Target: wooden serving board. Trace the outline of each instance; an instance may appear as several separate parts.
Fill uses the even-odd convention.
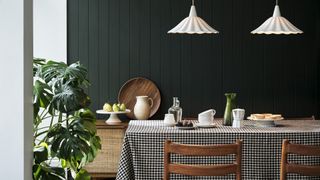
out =
[[[153,99],[153,106],[151,110],[149,118],[153,116],[158,110],[160,106],[161,102],[161,97],[160,92],[156,85],[150,80],[145,78],[140,77],[136,77],[127,81],[121,88],[118,95],[118,101],[125,104],[127,108],[132,110],[131,113],[126,114],[129,118],[134,119],[135,119],[134,112],[133,112],[135,104],[136,104],[136,96],[147,96]]]

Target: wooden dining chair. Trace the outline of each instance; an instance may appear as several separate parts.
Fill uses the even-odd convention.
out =
[[[320,146],[305,145],[297,144],[292,144],[286,139],[284,139],[282,145],[282,153],[280,171],[280,180],[285,180],[287,179],[287,175],[288,173],[292,173],[299,174],[307,176],[320,176],[320,167],[319,165],[315,166],[311,165],[305,165],[301,164],[289,163],[288,162],[287,158],[288,154],[293,154],[309,156],[320,156]]]
[[[236,179],[241,180],[241,170],[242,148],[242,140],[237,140],[235,144],[210,145],[192,145],[180,144],[174,143],[166,139],[164,147],[164,180],[169,180],[171,173],[187,175],[194,176],[224,176],[230,174],[236,174]],[[195,165],[185,164],[171,163],[170,156],[172,154],[178,154],[186,156],[226,156],[232,154],[236,154],[236,161],[232,164],[227,164],[205,165]]]

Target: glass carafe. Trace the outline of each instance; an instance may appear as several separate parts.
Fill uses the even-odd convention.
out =
[[[176,123],[181,121],[182,119],[182,108],[180,106],[180,100],[179,102],[178,97],[173,97],[173,103],[172,107],[169,108],[168,111],[169,114],[173,114],[175,119],[175,121]]]

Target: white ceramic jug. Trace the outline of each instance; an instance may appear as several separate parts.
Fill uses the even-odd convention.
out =
[[[134,112],[135,118],[141,120],[145,120],[149,118],[151,109],[153,105],[153,100],[147,96],[136,96],[136,103],[134,107]]]

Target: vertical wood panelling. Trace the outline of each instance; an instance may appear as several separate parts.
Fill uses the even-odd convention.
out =
[[[99,49],[98,47],[99,55],[99,66],[97,70],[95,72],[98,79],[99,77],[99,100],[95,100],[99,102],[98,106],[101,106],[104,101],[110,101],[113,99],[108,99],[111,97],[109,91],[110,83],[109,68],[110,70],[109,61],[109,10],[108,12],[109,6],[109,1],[102,0],[98,0],[99,2],[98,13],[99,11],[99,24],[98,28],[99,42]],[[94,99],[92,103],[97,103]],[[89,61],[93,61],[95,60],[91,60]]]
[[[150,5],[150,58],[149,56],[150,64],[150,79],[151,79],[156,82],[160,82],[161,78],[161,67],[160,69],[161,61],[161,54],[160,45],[161,45],[159,40],[162,34],[163,34],[160,30],[161,25],[160,20],[160,10],[161,2],[159,1],[153,1]]]
[[[89,19],[89,10],[88,12],[89,4],[89,0],[79,0],[79,9],[78,13],[79,19],[79,25],[78,29],[79,33],[78,32],[79,44],[79,59],[78,59],[84,66],[89,67],[89,24],[88,25]],[[70,22],[70,18],[69,21],[67,22]],[[69,33],[71,33],[70,30]]]
[[[108,0],[109,2],[109,33],[109,66],[110,64],[109,71],[109,82],[111,86],[109,89],[111,97],[110,95],[109,100],[110,98],[112,102],[116,102],[117,98],[118,88],[114,88],[120,86],[120,84],[119,80],[120,80],[119,76],[121,72],[121,67],[124,65],[119,62],[120,45],[119,39],[120,41],[120,16],[119,11],[120,9],[119,4],[120,0]]]
[[[99,69],[99,24],[98,26],[99,20],[99,1],[97,0],[90,0],[89,3],[89,20],[88,24],[89,30],[89,43],[88,52],[89,56],[88,61],[89,61],[88,68],[89,76],[89,80],[91,84],[91,87],[89,92],[91,96],[91,98],[95,100],[96,102],[92,104],[92,108],[94,109],[98,109],[101,103],[102,103],[99,95],[100,93],[100,81],[99,74],[97,74],[96,70]],[[90,61],[91,59],[95,59],[95,61]]]
[[[250,57],[252,53],[251,49],[252,43],[251,33],[247,33],[254,29],[252,21],[253,18],[243,18],[243,16],[246,17],[251,17],[253,16],[252,11],[253,13],[252,4],[252,0],[247,0],[243,1],[236,1],[236,3],[235,7],[243,6],[244,7],[240,9],[242,10],[238,10],[236,16],[236,20],[238,25],[235,27],[244,26],[244,28],[236,28],[236,32],[238,32],[238,36],[240,36],[240,42],[239,46],[241,50],[241,57],[239,60],[241,63],[241,69],[240,73],[242,74],[241,85],[240,83],[241,90],[241,94],[239,94],[239,101],[243,102],[242,107],[246,107],[246,111],[248,112],[252,112],[252,103],[251,98],[252,100],[253,86],[254,84],[250,83],[252,78],[251,70],[250,66],[253,60],[246,57]],[[242,44],[247,44],[245,45],[240,45]]]
[[[222,38],[222,49],[223,53],[222,70],[223,71],[222,78],[223,78],[222,85],[223,92],[235,92],[238,90],[234,88],[236,77],[236,75],[233,70],[234,68],[229,68],[231,67],[235,67],[234,64],[236,61],[233,57],[234,48],[233,47],[233,35],[232,31],[233,25],[233,5],[234,1],[232,0],[224,0],[221,7],[223,10],[221,15],[223,20],[221,25],[220,23],[221,30],[220,30]],[[228,51],[228,53],[225,52]]]
[[[171,69],[172,75],[171,74],[172,78],[171,84],[172,90],[172,94],[178,96],[178,94],[181,94],[181,88],[180,90],[181,84],[181,44],[180,46],[181,40],[181,36],[170,36],[172,44],[170,45],[172,46],[170,54],[171,55],[171,59],[173,59],[171,66],[173,68]],[[171,9],[170,7],[171,12],[171,16],[172,16],[171,20],[170,25],[171,23],[174,27],[175,21],[172,20],[173,18],[177,21],[180,21],[176,18],[182,18],[180,17],[184,15],[181,14],[181,9],[179,8],[180,2],[181,1],[171,0]]]
[[[219,114],[223,114],[225,106],[225,100],[223,88],[222,83],[223,85],[223,46],[222,48],[223,40],[223,31],[222,33],[223,24],[222,26],[223,20],[221,16],[223,12],[222,5],[223,1],[211,1],[212,10],[211,15],[212,13],[212,20],[214,20],[210,23],[220,32],[220,34],[211,38],[211,44],[212,42],[211,50],[210,50],[212,55],[210,56],[209,60],[211,71],[213,71],[210,77],[211,81],[209,83],[213,84],[212,85],[209,92],[212,94],[212,99],[208,99],[208,105],[213,104],[214,104],[214,108],[218,111],[216,112],[222,112]]]
[[[128,0],[119,0],[119,4],[121,8],[120,8],[118,16],[119,16],[120,30],[119,28],[120,33],[119,46],[119,57],[120,69],[119,80],[120,84],[123,84],[130,76],[130,64],[129,66],[130,60],[130,47],[129,41],[130,33],[130,28],[129,30],[130,25],[129,20],[130,22],[130,12]]]
[[[130,78],[140,76],[147,77],[156,83],[162,94],[162,103],[159,111],[154,118],[163,118],[163,115],[171,105],[173,96],[180,97],[185,116],[190,117],[205,109],[214,108],[218,111],[217,116],[222,116],[225,104],[224,92],[238,92],[238,107],[245,108],[248,114],[254,112],[270,112],[281,113],[285,116],[310,116],[314,114],[319,114],[320,88],[319,60],[320,3],[315,0],[304,2],[296,0],[281,0],[280,5],[282,14],[306,33],[299,35],[253,35],[249,33],[271,16],[274,6],[274,2],[267,0],[260,1],[250,0],[208,0],[196,1],[197,14],[221,33],[214,35],[193,35],[167,34],[167,32],[188,15],[191,2],[182,0],[68,0],[68,63],[78,60],[88,68],[91,85],[89,92],[93,102],[92,109],[99,109],[105,101],[115,102],[121,85]]]
[[[161,80],[158,84],[161,90],[162,95],[167,94],[169,95],[168,98],[162,98],[162,105],[160,108],[161,112],[166,112],[169,107],[170,103],[171,105],[172,100],[170,96],[172,96],[171,91],[171,86],[170,88],[171,82],[173,77],[171,77],[172,72],[171,71],[172,62],[170,62],[174,60],[167,61],[170,59],[171,43],[171,39],[172,41],[171,35],[166,34],[167,31],[172,27],[171,18],[171,9],[170,5],[172,0],[162,0],[160,6],[160,26],[160,34],[161,32],[160,39],[160,44],[161,56],[160,54],[161,60],[160,58],[161,64],[160,63],[161,73]]]
[[[149,77],[150,77],[150,47],[150,0],[141,0],[139,18],[139,22],[138,26],[140,27],[139,34],[139,55],[140,53],[139,59],[140,63],[139,70],[142,76]]]
[[[139,3],[136,3],[136,0],[128,0],[129,5],[130,17],[129,23],[130,35],[129,40],[130,64],[129,62],[130,68],[130,76],[132,77],[139,76],[140,74],[139,70],[140,62],[139,50],[140,28],[139,20],[141,11]]]
[[[244,90],[242,87],[243,73],[242,62],[242,48],[240,48],[242,43],[241,38],[246,35],[248,34],[242,31],[243,28],[238,28],[242,26],[242,13],[244,9],[242,8],[235,8],[241,6],[243,2],[241,1],[234,1],[233,0],[231,9],[232,17],[232,28],[230,29],[232,33],[232,51],[231,55],[232,55],[231,63],[228,67],[233,66],[238,68],[232,68],[232,69],[234,76],[233,87],[233,91],[238,92],[238,98],[237,98],[239,102],[242,102],[243,94],[240,92],[244,92]]]
[[[68,54],[67,54],[69,63],[70,62],[74,62],[78,60],[79,60],[79,30],[78,32],[79,24],[79,1],[77,0],[68,0],[67,3],[67,10],[68,8],[67,14],[68,18],[67,31],[67,41],[68,45],[67,46],[67,50]],[[72,16],[72,21],[71,19]]]
[[[216,104],[217,101],[213,98],[213,88],[209,88],[214,86],[215,82],[200,81],[201,83],[201,87],[203,94],[207,94],[207,96],[204,96],[200,95],[201,101],[201,108],[203,109],[207,109],[211,108],[213,102]],[[202,57],[202,61],[203,61],[201,69],[202,69],[202,78],[200,79],[205,79],[208,77],[213,77],[215,72],[214,73],[214,68],[210,62],[214,61],[212,58],[212,50],[208,49],[208,50],[204,51]],[[212,19],[212,14],[213,10],[212,1],[210,0],[203,0],[202,3],[201,14],[205,21],[206,21],[216,28]],[[204,41],[202,47],[212,47],[212,42],[211,38],[206,38],[206,41]],[[208,83],[213,84],[209,86],[208,87]]]
[[[265,81],[264,77],[265,71],[265,61],[264,52],[265,40],[266,36],[255,35],[251,35],[252,40],[253,40],[251,48],[251,55],[249,55],[252,64],[248,64],[250,68],[251,66],[250,73],[252,77],[251,82],[249,86],[253,90],[251,95],[252,99],[252,105],[253,111],[259,112],[264,111],[269,111],[265,107],[266,99],[269,99],[264,96],[265,90],[264,85]],[[268,6],[265,5],[269,3],[265,1],[259,1],[252,0],[253,5],[251,11],[253,11],[252,15],[253,19],[253,27],[250,31],[257,27],[270,16],[270,9],[272,9],[273,4]]]

